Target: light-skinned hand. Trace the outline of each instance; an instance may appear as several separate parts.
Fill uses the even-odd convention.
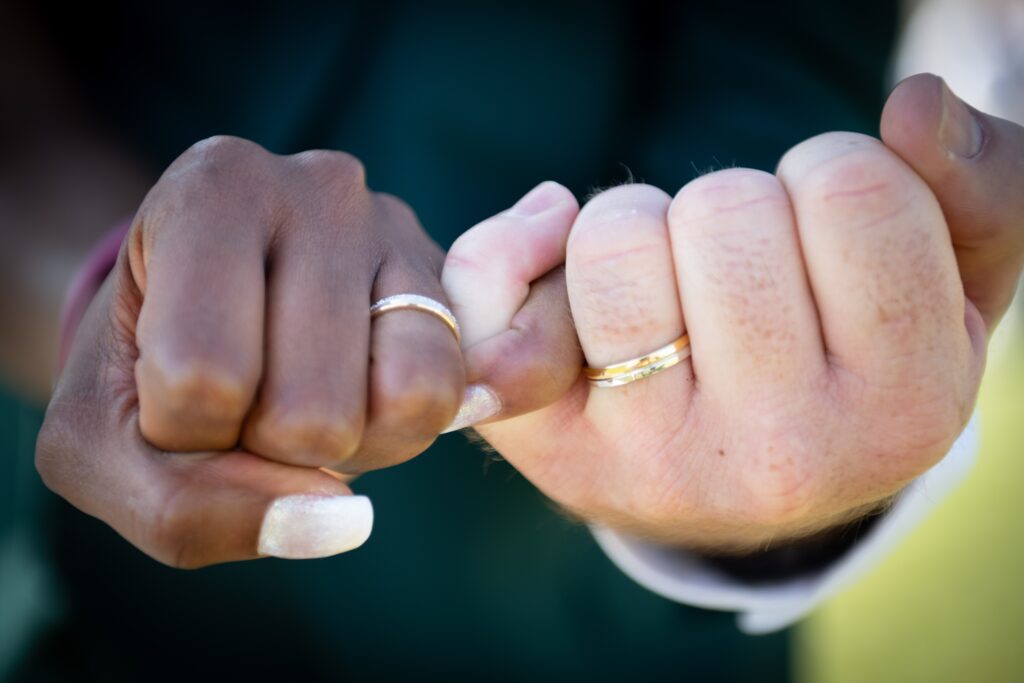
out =
[[[971,415],[984,364],[987,336],[1011,301],[1024,254],[1024,131],[1016,125],[971,111],[933,76],[918,76],[894,89],[881,119],[882,141],[852,133],[828,133],[803,142],[784,155],[775,174],[732,168],[696,178],[672,197],[646,184],[616,187],[592,199],[574,219],[552,220],[548,231],[524,231],[515,222],[492,218],[467,233],[451,248],[443,275],[444,286],[464,327],[469,395],[486,397],[463,422],[485,420],[476,429],[499,452],[547,495],[581,518],[663,544],[741,553],[831,527],[872,510],[942,458]],[[556,403],[523,415],[518,398],[545,375],[515,376],[518,358],[502,353],[498,341],[512,329],[524,333],[522,301],[553,312],[569,306],[588,365],[605,366],[647,353],[689,333],[693,357],[652,377],[618,388],[593,388],[580,376]],[[567,300],[553,289],[543,298],[529,282],[560,257],[559,230],[567,234]],[[551,207],[570,201],[567,190],[546,185]],[[534,367],[558,367],[559,359],[533,358]]]

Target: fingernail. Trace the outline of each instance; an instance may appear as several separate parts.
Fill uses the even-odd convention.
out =
[[[360,546],[369,538],[373,524],[373,509],[370,500],[365,496],[292,495],[274,500],[265,514],[259,536],[258,551],[260,555],[289,559],[307,559],[327,557],[348,551]]]
[[[938,137],[940,143],[952,157],[971,158],[980,151],[983,139],[981,127],[976,119],[963,101],[952,92],[943,81],[942,90],[942,117],[939,128]]]
[[[549,209],[562,203],[565,199],[566,190],[560,185],[552,181],[545,181],[538,185],[517,202],[506,214],[514,216],[527,217],[540,214]]]
[[[501,402],[495,393],[485,385],[475,384],[466,387],[463,400],[458,412],[450,425],[441,433],[448,433],[468,427],[495,415],[501,410]]]

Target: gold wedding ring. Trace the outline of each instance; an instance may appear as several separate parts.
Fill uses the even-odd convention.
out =
[[[370,309],[371,319],[390,311],[405,310],[414,310],[424,312],[433,315],[445,323],[450,329],[454,335],[457,343],[461,343],[461,329],[452,312],[445,306],[436,300],[416,294],[408,293],[403,293],[386,297],[373,304]]]
[[[603,367],[588,367],[584,369],[585,376],[590,383],[599,387],[613,387],[622,386],[646,378],[675,366],[690,356],[691,352],[688,335],[684,334],[676,340],[645,355],[626,361]]]

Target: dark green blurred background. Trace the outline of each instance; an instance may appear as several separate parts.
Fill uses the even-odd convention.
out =
[[[632,176],[673,192],[702,171],[735,164],[771,170],[785,149],[814,134],[835,129],[876,133],[898,16],[893,2],[793,2],[474,3],[113,3],[33,10],[60,47],[62,61],[97,116],[154,175],[194,141],[215,134],[239,134],[282,154],[317,147],[345,149],[365,161],[370,186],[405,198],[442,245],[550,177],[581,195]],[[0,671],[14,680],[178,680],[298,678],[360,680],[487,678],[491,680],[787,680],[791,674],[789,633],[753,638],[738,634],[731,615],[689,608],[663,600],[632,583],[601,554],[584,528],[568,522],[512,469],[451,434],[408,465],[362,477],[355,488],[373,499],[377,516],[373,537],[361,550],[336,558],[308,562],[260,561],[186,572],[167,569],[143,556],[102,525],[43,491],[30,462],[40,410],[6,392],[0,399]],[[816,681],[856,670],[860,655],[838,656],[857,641],[839,606],[818,623],[800,669]],[[853,618],[876,626],[893,620],[885,594],[875,610]]]

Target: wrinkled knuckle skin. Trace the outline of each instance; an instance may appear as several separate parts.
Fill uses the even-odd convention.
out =
[[[255,143],[231,136],[217,136],[197,142],[176,159],[147,196],[140,211],[148,224],[159,224],[166,218],[180,214],[190,215],[202,207],[219,206],[230,200],[242,201],[246,206],[265,207],[271,196],[266,179],[274,156]]]
[[[697,233],[714,232],[716,225],[715,220],[736,211],[756,211],[771,204],[788,210],[788,199],[781,182],[773,175],[758,170],[737,168],[719,171],[702,176],[690,182],[678,192],[669,210],[669,223],[674,232],[681,231],[685,234],[692,231]]]
[[[143,435],[153,444],[166,450],[217,450],[231,448],[237,441],[242,421],[247,413],[253,397],[254,383],[246,378],[204,361],[192,360],[172,364],[144,358],[140,362],[139,382],[140,404],[140,425]]]
[[[853,151],[823,163],[808,172],[797,192],[802,195],[814,212],[829,216],[831,224],[856,229],[863,229],[878,225],[892,223],[911,212],[914,194],[910,189],[907,169],[887,152],[872,147]]]
[[[261,416],[251,430],[249,439],[252,449],[262,454],[303,466],[316,467],[327,467],[337,465],[345,461],[357,450],[362,436],[363,422],[361,417],[349,416],[323,409],[295,409],[286,411],[278,410]]]
[[[632,266],[627,270],[631,276],[638,271],[643,271],[644,264],[650,260],[658,263],[667,261],[668,236],[664,216],[652,212],[647,208],[641,208],[640,196],[656,191],[646,186],[630,186],[611,189],[594,199],[584,207],[572,228],[567,247],[567,267],[571,276],[598,271],[612,274],[624,266]],[[612,194],[617,199],[614,203],[605,197]]]

